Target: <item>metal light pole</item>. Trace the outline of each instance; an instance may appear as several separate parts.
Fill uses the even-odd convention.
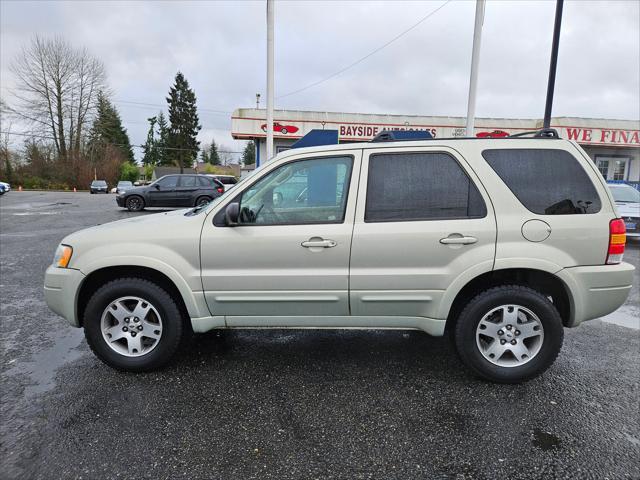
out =
[[[266,127],[267,131],[266,144],[266,161],[270,160],[273,156],[273,131],[274,91],[274,4],[275,0],[267,0],[267,94],[266,117]]]
[[[556,0],[556,7],[555,18],[550,65],[545,110],[543,124],[544,129],[550,128],[550,124],[553,100],[555,84],[557,61],[560,34],[562,18],[563,4],[564,0]]]
[[[479,58],[481,45],[482,26],[483,26],[485,6],[485,0],[476,0],[476,6],[474,32],[472,52],[472,57],[470,78],[466,127],[466,137],[474,137],[474,127],[477,83]]]

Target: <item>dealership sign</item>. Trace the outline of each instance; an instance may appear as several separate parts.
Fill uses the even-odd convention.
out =
[[[466,129],[460,125],[424,124],[413,124],[408,121],[401,123],[376,123],[327,120],[298,120],[282,118],[274,121],[274,137],[278,139],[286,138],[297,139],[315,129],[323,129],[338,130],[339,141],[369,141],[382,131],[393,130],[427,131],[435,138],[454,138],[466,136]],[[640,147],[640,130],[632,129],[577,127],[551,124],[557,130],[562,138],[574,140],[581,144]],[[517,120],[493,119],[484,126],[478,118],[478,125],[474,130],[475,137],[484,138],[499,138],[518,133],[539,130],[538,121],[534,120],[529,121]],[[263,119],[234,116],[232,120],[232,134],[234,138],[242,139],[266,137],[266,124]]]

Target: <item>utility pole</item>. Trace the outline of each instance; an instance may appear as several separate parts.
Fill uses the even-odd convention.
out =
[[[562,18],[563,4],[564,0],[556,0],[556,6],[554,27],[551,56],[547,90],[545,110],[543,124],[544,129],[550,128],[550,124],[553,100],[555,84],[558,50]]]
[[[275,0],[267,0],[267,94],[266,117],[266,127],[267,131],[266,144],[266,161],[269,161],[273,156],[274,145],[273,144],[273,124],[274,120],[273,116],[274,106],[274,4]]]
[[[485,0],[476,0],[475,20],[473,42],[471,68],[469,90],[466,129],[466,137],[474,137],[474,127],[477,83],[479,58],[480,54],[482,29],[484,18],[485,4]]]

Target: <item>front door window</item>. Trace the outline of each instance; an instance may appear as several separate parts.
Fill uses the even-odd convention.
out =
[[[342,223],[344,219],[348,187],[351,175],[352,157],[327,157],[327,158],[304,160],[289,163],[271,172],[242,194],[240,201],[240,225],[294,225],[324,223]]]

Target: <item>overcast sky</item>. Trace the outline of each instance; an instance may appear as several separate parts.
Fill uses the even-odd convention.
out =
[[[184,73],[196,94],[203,129],[199,138],[206,143],[214,136],[217,142],[239,151],[244,143],[230,139],[230,114],[236,107],[254,107],[256,91],[265,95],[266,44],[265,1],[161,2],[0,1],[0,82],[2,98],[10,103],[14,80],[9,70],[10,62],[35,33],[44,36],[62,35],[75,46],[85,46],[105,63],[113,98],[135,145],[145,142],[147,122],[165,104],[165,97],[178,69]],[[466,111],[475,1],[452,1],[406,35],[348,71],[311,89],[276,100],[276,108],[353,112],[464,116]],[[553,116],[640,119],[640,14],[638,1],[584,1],[565,1]],[[277,1],[276,6],[275,45],[276,59],[276,96],[287,94],[336,72],[386,43],[445,2],[441,1],[381,2],[363,1],[348,2],[328,1]],[[486,8],[479,75],[477,117],[539,118],[543,116],[555,1],[489,1]],[[142,102],[159,106],[137,106],[127,102]]]

